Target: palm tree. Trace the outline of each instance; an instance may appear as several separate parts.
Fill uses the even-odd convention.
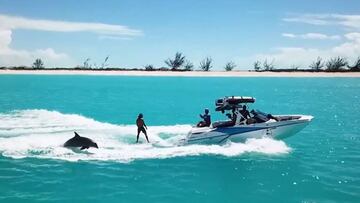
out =
[[[231,61],[227,63],[226,64],[224,68],[226,71],[232,71],[236,66],[237,65],[233,62]]]
[[[100,67],[102,69],[107,67],[108,66],[107,62],[109,58],[109,56],[107,56],[104,60]]]
[[[185,56],[183,56],[183,54],[179,52],[178,52],[175,54],[175,58],[173,60],[169,58],[170,59],[165,60],[165,62],[172,70],[176,70],[182,66],[184,64],[185,60]]]
[[[209,57],[205,58],[204,60],[200,62],[200,69],[204,71],[209,71],[212,67],[211,62],[212,64],[212,59]]]
[[[154,70],[154,66],[152,65],[146,65],[145,68],[146,71],[153,71]]]
[[[313,62],[310,66],[310,68],[316,71],[320,71],[324,66],[324,61],[323,63],[322,58],[318,57],[316,61]]]
[[[264,70],[269,71],[273,70],[275,68],[274,64],[274,60],[273,60],[269,63],[267,60],[266,58],[263,64]]]
[[[91,68],[91,64],[90,66],[89,61],[92,59],[88,58],[83,62],[83,67],[81,68],[86,69],[90,69]]]
[[[261,62],[259,61],[255,61],[253,65],[254,65],[254,70],[256,71],[260,71],[261,69]]]
[[[343,57],[337,56],[339,57],[336,57],[329,59],[327,63],[326,62],[327,71],[340,71],[344,66],[348,65],[348,64],[347,60]]]
[[[39,58],[37,58],[33,64],[32,68],[33,67],[35,69],[43,69],[44,68],[44,64],[42,60]]]
[[[194,66],[193,63],[189,62],[191,61],[186,61],[185,65],[184,66],[185,70],[188,71],[192,71]]]

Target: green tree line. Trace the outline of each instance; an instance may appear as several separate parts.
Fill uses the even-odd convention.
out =
[[[258,60],[253,63],[253,70],[258,71],[307,71],[318,72],[323,71],[327,72],[356,71],[360,71],[360,55],[351,65],[345,57],[336,56],[338,57],[333,57],[327,60],[323,60],[321,57],[317,57],[308,67],[307,69],[300,69],[299,66],[293,65],[291,67],[282,69],[276,68],[274,64],[274,60],[270,60],[266,59],[262,62]],[[164,62],[167,67],[163,67],[157,68],[153,65],[149,64],[144,66],[144,68],[136,68],[132,69],[124,68],[113,68],[109,67],[108,61],[110,60],[108,55],[99,65],[95,63],[91,63],[91,59],[89,58],[86,59],[81,66],[78,66],[72,69],[78,70],[135,70],[158,71],[192,71],[196,69],[196,67],[192,62],[188,60],[184,54],[180,52],[176,52],[173,58],[167,58]],[[213,66],[213,60],[211,57],[207,57],[200,61],[199,65],[197,66],[197,70],[203,71],[207,72],[212,70]],[[40,58],[36,58],[31,67],[32,68],[24,67],[14,67],[11,69],[34,69],[36,70],[45,68],[44,61]],[[223,69],[226,71],[233,71],[237,66],[233,61],[229,61],[224,65]],[[70,69],[72,68],[53,68],[56,69]],[[3,69],[7,67],[1,67]]]

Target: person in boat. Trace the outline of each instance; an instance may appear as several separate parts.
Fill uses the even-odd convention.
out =
[[[268,118],[270,119],[274,119],[276,121],[280,121],[280,119],[276,117],[275,118],[272,114],[268,114],[267,117]]]
[[[246,105],[243,105],[243,107],[241,111],[240,109],[240,114],[241,114],[243,118],[241,118],[241,122],[242,121],[245,119],[249,119],[251,117],[249,111],[247,109]]]
[[[237,118],[236,110],[234,107],[232,110],[232,114],[228,114],[228,119],[229,117],[230,121],[228,124],[230,126],[231,126],[235,125]]]
[[[279,118],[272,116],[274,115],[264,113],[257,110],[252,110],[251,113],[255,116],[251,119],[253,119],[258,123],[260,123],[268,121],[270,119],[274,119],[275,121],[279,121]]]
[[[226,116],[231,120],[236,116],[235,112],[235,108],[233,108],[232,111],[232,113],[227,113]]]
[[[201,115],[200,116],[203,120],[204,121],[200,121],[197,125],[197,127],[209,127],[211,124],[211,117],[209,113],[209,110],[207,109],[204,110],[204,115],[199,114]]]
[[[138,116],[137,121],[136,119],[136,124],[138,128],[137,131],[137,139],[136,143],[138,143],[139,137],[140,132],[143,132],[145,136],[148,143],[149,143],[149,141],[146,130],[147,130],[147,127],[145,123],[143,118],[143,114],[141,112]]]

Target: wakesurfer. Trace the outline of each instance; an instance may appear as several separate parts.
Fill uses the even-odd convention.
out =
[[[149,142],[146,130],[147,130],[147,127],[143,118],[143,114],[141,112],[138,116],[137,121],[136,119],[136,124],[138,128],[137,131],[137,139],[136,143],[138,143],[139,137],[140,132],[143,132],[145,136],[148,143],[149,143]]]

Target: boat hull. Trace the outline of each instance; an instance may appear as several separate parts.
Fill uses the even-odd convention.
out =
[[[313,117],[309,116],[300,115],[301,119],[284,121],[273,122],[259,123],[247,125],[242,125],[229,127],[213,128],[193,128],[189,133],[185,140],[185,144],[220,144],[224,143],[228,141],[235,142],[243,142],[247,139],[252,138],[258,138],[269,137],[275,139],[284,139],[293,135],[300,131],[308,125],[311,121]]]

